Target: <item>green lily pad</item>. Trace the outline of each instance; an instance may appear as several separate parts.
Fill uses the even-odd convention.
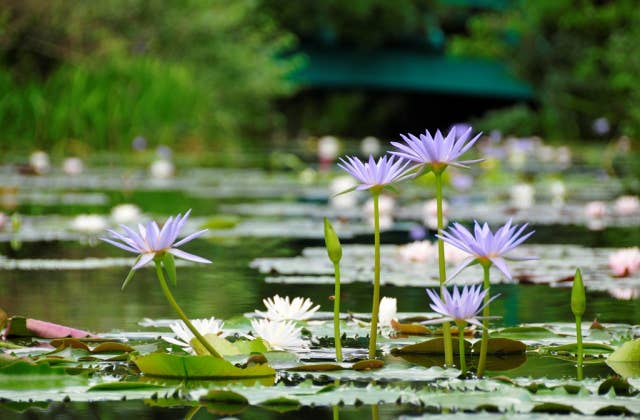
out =
[[[352,365],[352,369],[358,371],[362,371],[382,368],[384,365],[384,361],[376,359],[368,359],[370,360],[365,360],[359,361],[355,363]]]
[[[405,354],[444,354],[444,338],[436,338],[433,339],[414,344],[412,344],[399,348],[392,349],[392,354],[396,355]],[[458,354],[458,339],[452,339],[453,354]],[[465,352],[468,352],[471,348],[471,344],[465,340]]]
[[[516,354],[522,354],[526,352],[526,346],[523,342],[511,339],[503,338],[488,338],[487,354],[497,355]],[[473,344],[472,349],[474,353],[479,353],[481,346],[481,341],[477,341]]]
[[[144,374],[149,376],[169,378],[216,379],[254,378],[275,376],[275,370],[266,364],[260,365],[256,365],[245,368],[238,368],[226,360],[213,357],[208,355],[190,356],[175,355],[163,353],[152,353],[147,355],[134,358],[133,361]]]
[[[211,390],[200,398],[200,403],[204,405],[207,409],[209,411],[215,414],[226,416],[234,415],[242,412],[249,406],[249,402],[247,398],[240,394],[229,390]]]
[[[583,354],[588,355],[593,355],[597,356],[612,353],[615,349],[608,345],[600,343],[583,343]],[[541,347],[540,350],[542,352],[555,353],[568,353],[577,354],[577,343],[572,343],[574,344],[569,344],[557,346],[549,346]]]
[[[226,356],[247,355],[254,353],[263,353],[269,351],[269,347],[262,339],[258,338],[251,340],[238,340],[232,343],[224,338],[214,334],[206,334],[204,337],[222,357]],[[190,343],[198,355],[208,355],[208,352],[198,339],[194,338]]]
[[[610,362],[640,362],[640,339],[636,339],[634,340],[626,342],[612,353],[610,355],[607,360]]]
[[[640,378],[640,362],[618,362],[614,361],[606,360],[606,364],[612,369],[619,375],[624,378]]]
[[[301,404],[298,400],[293,399],[285,397],[279,397],[263,401],[258,405],[260,406],[279,413],[283,413],[296,410],[300,408]]]
[[[346,369],[340,365],[336,364],[328,363],[319,363],[317,364],[305,364],[301,365],[288,369],[289,371],[300,372],[313,372],[334,371]]]
[[[524,327],[512,327],[499,330],[491,334],[493,338],[508,338],[518,340],[531,340],[551,338],[558,336],[548,329],[543,327],[531,326],[526,326]]]
[[[144,382],[118,381],[112,382],[106,382],[95,385],[89,388],[87,391],[121,391],[128,390],[151,389],[160,389],[165,388],[161,385]]]

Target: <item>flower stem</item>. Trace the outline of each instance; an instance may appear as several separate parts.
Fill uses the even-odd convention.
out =
[[[206,349],[211,355],[218,358],[223,358],[198,331],[193,325],[178,304],[172,294],[165,279],[160,261],[155,260],[156,273],[165,296],[169,303],[181,319],[198,340]]]
[[[582,381],[583,377],[583,345],[581,327],[581,316],[575,315],[576,323],[577,345],[577,379]]]
[[[463,375],[466,371],[465,350],[465,343],[464,334],[465,322],[456,322],[457,328],[458,326],[459,344],[460,366]]]
[[[335,262],[334,265],[335,285],[334,288],[334,339],[335,343],[336,359],[338,363],[342,361],[341,334],[340,333],[340,273],[339,262]]]
[[[375,358],[376,351],[377,329],[379,312],[380,290],[380,237],[379,214],[379,192],[373,192],[374,216],[374,248],[375,252],[374,259],[374,283],[372,305],[372,314],[370,336],[368,357],[371,359]]]
[[[486,362],[488,347],[488,343],[489,333],[488,328],[490,312],[489,306],[490,296],[490,292],[487,292],[484,298],[484,302],[485,306],[483,310],[483,326],[479,361],[478,363],[477,376],[482,377],[484,373]],[[490,271],[491,263],[483,263],[482,265],[484,272],[484,279],[483,284],[484,290],[488,290],[490,286]]]
[[[440,235],[444,227],[443,218],[443,211],[442,176],[442,171],[435,171],[437,212],[437,226],[438,232]],[[453,350],[450,326],[449,322],[445,322],[442,327],[443,333],[445,360],[445,366],[453,366]],[[444,241],[440,238],[438,238],[438,251],[439,277],[441,289],[441,298],[444,298],[442,288],[446,280],[445,258],[444,251]]]

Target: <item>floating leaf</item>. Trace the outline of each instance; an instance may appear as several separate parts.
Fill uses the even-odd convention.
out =
[[[251,366],[243,369],[235,366],[226,360],[213,357],[208,355],[192,356],[187,356],[175,355],[164,353],[152,353],[147,355],[134,358],[133,361],[145,375],[169,378],[214,379],[252,378],[267,377],[271,377],[275,375],[275,370],[266,364]]]
[[[358,371],[362,371],[382,368],[384,365],[384,361],[377,359],[368,359],[370,360],[365,360],[359,361],[355,363],[352,365],[352,369]]]
[[[423,325],[411,323],[409,324],[404,324],[400,323],[392,318],[391,323],[392,328],[397,332],[405,334],[414,335],[431,335],[432,331],[427,327]]]
[[[495,338],[508,338],[518,340],[533,340],[557,337],[557,335],[547,328],[534,326],[526,326],[524,327],[515,327],[505,328],[492,333],[491,335]]]
[[[240,394],[229,390],[211,390],[200,398],[200,403],[204,405],[207,409],[209,411],[216,414],[224,416],[228,416],[237,414],[245,410],[249,406],[249,402],[247,398]]]
[[[89,388],[87,391],[122,391],[129,390],[152,389],[158,389],[165,388],[161,385],[143,382],[119,381],[114,381],[112,382],[106,382],[95,385]]]
[[[607,360],[609,362],[640,362],[640,339],[636,339],[634,340],[628,341],[611,353]]]
[[[47,338],[59,338],[66,337],[81,338],[90,336],[94,336],[89,332],[65,326],[44,321],[26,318],[19,316],[14,316],[9,319],[5,333],[5,337],[10,336],[36,337]]]
[[[534,406],[531,412],[539,413],[560,414],[569,414],[573,413],[582,414],[582,413],[571,405],[564,404],[553,402],[547,402]]]
[[[526,346],[523,342],[515,340],[504,338],[489,338],[488,341],[487,354],[499,355],[510,354],[524,354],[526,351]],[[473,352],[480,352],[481,341],[476,341],[472,347]]]
[[[275,411],[279,413],[283,413],[296,410],[300,408],[301,404],[298,400],[293,399],[285,397],[279,397],[270,399],[264,401],[259,404],[262,407]]]
[[[206,334],[204,337],[214,348],[221,356],[248,355],[254,353],[263,353],[269,350],[266,343],[262,339],[258,338],[251,340],[238,340],[233,343],[215,334]],[[209,353],[197,338],[193,338],[190,343],[198,355],[208,355]]]
[[[435,339],[424,341],[416,344],[412,344],[399,348],[392,349],[392,354],[444,354],[444,338],[435,338]],[[453,354],[458,354],[458,345],[457,340],[452,339]],[[465,340],[465,352],[468,352],[471,348],[471,344]]]
[[[315,372],[332,371],[341,370],[345,369],[341,365],[329,363],[320,363],[318,364],[306,364],[287,369],[287,370],[297,372]]]
[[[583,353],[586,355],[595,355],[597,356],[612,353],[615,349],[608,345],[600,343],[583,343]],[[540,350],[541,352],[558,353],[566,353],[577,354],[577,344],[575,343],[556,346],[549,346],[541,347]]]

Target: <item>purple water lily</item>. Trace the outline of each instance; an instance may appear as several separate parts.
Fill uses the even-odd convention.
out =
[[[512,277],[506,265],[505,259],[518,260],[525,260],[536,259],[536,257],[506,257],[505,255],[530,237],[534,231],[522,235],[528,224],[511,226],[511,218],[507,223],[498,229],[494,234],[490,229],[487,223],[481,226],[476,220],[474,224],[474,230],[473,234],[463,226],[456,222],[448,231],[443,231],[437,236],[445,242],[472,255],[462,261],[454,271],[449,280],[457,275],[462,269],[475,262],[485,265],[494,264],[510,281]]]
[[[483,288],[481,284],[476,286],[464,286],[461,293],[457,287],[453,287],[453,293],[450,293],[446,288],[442,288],[442,299],[435,290],[425,289],[432,302],[430,305],[431,309],[443,316],[441,318],[425,321],[424,324],[443,323],[441,322],[453,321],[457,323],[466,322],[482,327],[482,325],[479,321],[482,317],[478,315],[489,303],[500,295],[493,296],[486,302],[483,301],[489,290]]]
[[[363,190],[379,187],[381,188],[385,186],[413,176],[413,174],[407,173],[407,168],[410,162],[390,156],[383,156],[376,162],[371,154],[368,161],[364,163],[356,157],[351,157],[347,156],[346,160],[341,157],[338,166],[353,176],[361,183],[356,189]]]
[[[461,161],[457,159],[474,145],[482,133],[476,135],[473,139],[468,140],[473,128],[470,127],[458,136],[459,130],[454,126],[445,137],[438,129],[433,137],[427,129],[424,134],[420,134],[418,138],[414,134],[400,135],[405,143],[397,142],[390,143],[398,149],[389,153],[391,154],[428,167],[433,170],[442,169],[449,165],[460,167],[467,167],[467,164],[474,163],[482,161],[482,159]]]
[[[146,226],[139,224],[138,227],[139,233],[124,225],[120,225],[126,234],[121,234],[112,230],[107,230],[115,240],[107,238],[99,238],[102,240],[124,250],[134,253],[140,254],[140,259],[132,268],[137,269],[149,263],[158,255],[169,253],[176,257],[191,261],[203,263],[211,263],[211,261],[178,249],[178,247],[206,233],[207,229],[190,234],[174,244],[191,211],[189,210],[183,215],[179,214],[174,218],[172,215],[165,223],[161,230],[155,221],[149,221]]]

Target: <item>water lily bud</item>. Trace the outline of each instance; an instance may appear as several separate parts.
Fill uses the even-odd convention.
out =
[[[575,275],[572,288],[571,297],[571,309],[573,313],[576,317],[580,317],[584,314],[586,305],[586,299],[585,290],[580,269],[578,268]]]
[[[342,256],[342,250],[340,242],[338,237],[328,219],[325,216],[324,221],[324,230],[325,242],[329,259],[335,264],[339,262]]]

